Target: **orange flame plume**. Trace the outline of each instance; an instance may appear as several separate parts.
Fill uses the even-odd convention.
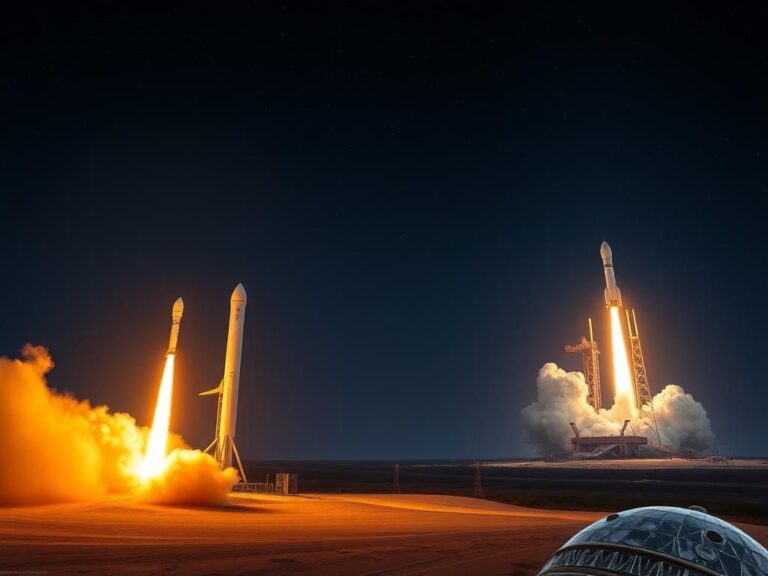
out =
[[[631,418],[637,416],[635,393],[632,376],[629,365],[627,351],[621,322],[618,307],[612,306],[610,310],[613,364],[615,389],[615,403],[625,412],[624,417]]]
[[[168,354],[162,377],[151,431],[144,459],[139,470],[139,476],[143,480],[160,475],[164,471],[166,463],[165,461],[172,400],[174,365],[174,354]]]

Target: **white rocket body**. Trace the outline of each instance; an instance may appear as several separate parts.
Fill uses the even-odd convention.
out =
[[[247,298],[246,293],[242,284],[238,284],[232,294],[230,302],[230,315],[225,360],[224,375],[221,383],[219,425],[216,454],[223,469],[231,465],[236,426],[238,395],[242,349],[242,342]]]
[[[607,241],[601,244],[600,252],[603,263],[606,284],[605,293],[605,300],[607,308],[614,306],[621,307],[622,305],[621,293],[616,283],[615,275],[612,258],[612,251]]]
[[[181,321],[184,309],[183,299],[180,296],[174,303],[172,310],[172,324],[169,345],[167,355],[175,355],[178,339]]]
[[[199,394],[203,396],[218,394],[218,408],[215,438],[205,451],[214,450],[214,457],[222,469],[232,466],[233,454],[236,459],[242,482],[247,482],[244,470],[238,454],[234,439],[235,438],[243,333],[247,300],[246,293],[242,284],[238,284],[232,294],[230,301],[230,312],[228,334],[225,358],[224,375],[218,387]]]

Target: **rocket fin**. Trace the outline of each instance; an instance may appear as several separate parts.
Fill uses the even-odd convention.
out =
[[[201,396],[205,396],[217,394],[221,392],[222,388],[223,381],[215,388],[202,392],[197,395]]]

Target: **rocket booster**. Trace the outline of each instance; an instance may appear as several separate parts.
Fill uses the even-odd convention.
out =
[[[218,455],[222,468],[231,467],[236,425],[239,383],[242,349],[242,342],[247,298],[244,286],[240,282],[232,293],[230,303],[230,318],[225,358],[224,376],[222,380],[221,403],[219,418],[220,422]]]
[[[621,292],[616,282],[612,258],[612,252],[608,242],[602,242],[600,250],[604,271],[606,284],[605,293],[605,300],[607,308],[614,306],[621,307],[622,305]]]
[[[232,293],[230,301],[230,316],[225,358],[224,375],[218,387],[199,394],[203,396],[219,394],[219,402],[216,435],[213,441],[206,451],[215,447],[214,455],[222,469],[232,466],[232,456],[236,456],[243,483],[247,481],[238,456],[234,440],[235,436],[243,334],[247,297],[243,286],[240,282]]]
[[[175,355],[178,339],[181,319],[183,314],[184,306],[182,298],[180,296],[174,303],[172,310],[172,323],[169,346],[167,355]]]

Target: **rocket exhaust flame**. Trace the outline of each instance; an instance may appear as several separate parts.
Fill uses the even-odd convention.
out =
[[[184,307],[183,299],[179,297],[174,303],[172,310],[172,325],[168,352],[166,356],[166,362],[163,373],[154,414],[153,422],[144,458],[139,470],[139,477],[143,480],[157,476],[164,471],[171,411],[175,355],[179,335],[180,323],[183,315]]]
[[[627,351],[618,306],[611,306],[610,311],[612,349],[615,391],[615,406],[625,412],[621,417],[633,418],[637,416],[635,393],[632,376],[629,365]]]
[[[161,474],[164,470],[172,401],[174,365],[175,356],[169,353],[166,358],[166,362],[162,377],[151,430],[144,459],[139,470],[140,479],[144,480]]]

